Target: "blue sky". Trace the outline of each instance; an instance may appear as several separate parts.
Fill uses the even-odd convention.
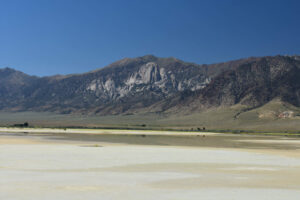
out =
[[[32,75],[42,76],[47,75],[77,73],[93,70],[125,57],[135,57],[147,54],[153,54],[160,57],[176,57],[182,60],[201,64],[221,62],[245,57],[284,54],[300,54],[300,1],[295,0],[181,0],[0,0],[0,67],[11,67]]]

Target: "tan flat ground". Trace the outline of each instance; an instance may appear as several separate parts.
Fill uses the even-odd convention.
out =
[[[123,199],[150,199],[169,199],[242,200],[270,200],[298,200],[300,195],[300,163],[299,142],[296,138],[276,137],[270,137],[271,142],[264,142],[268,137],[249,136],[209,135],[205,137],[189,136],[163,136],[155,135],[146,137],[137,135],[108,135],[66,134],[50,134],[22,133],[14,134],[0,134],[0,199],[50,199]]]

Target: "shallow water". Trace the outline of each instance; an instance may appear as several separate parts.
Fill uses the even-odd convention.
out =
[[[273,200],[299,199],[300,193],[300,156],[299,152],[300,142],[297,138],[256,136],[217,135],[205,136],[176,136],[102,135],[64,134],[4,134],[0,133],[0,199],[106,199],[199,199],[238,200],[242,199]]]

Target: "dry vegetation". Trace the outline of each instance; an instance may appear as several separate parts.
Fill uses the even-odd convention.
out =
[[[247,131],[266,132],[299,132],[300,130],[300,109],[289,104],[276,100],[275,100],[262,107],[256,109],[248,110],[246,106],[237,105],[230,107],[222,108],[222,107],[210,109],[202,113],[187,115],[178,114],[174,115],[166,115],[151,113],[152,114],[122,115],[99,116],[93,115],[65,115],[49,113],[26,112],[16,113],[0,113],[0,126],[10,126],[14,124],[21,123],[28,121],[31,126],[38,127],[53,127],[106,128],[140,129],[166,129],[202,131],[205,126],[206,131],[224,131],[243,132]],[[283,115],[283,113],[293,113],[290,115]]]

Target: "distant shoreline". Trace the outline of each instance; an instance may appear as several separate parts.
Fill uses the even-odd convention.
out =
[[[300,133],[286,132],[260,132],[248,131],[236,132],[235,130],[229,131],[231,130],[221,131],[215,130],[199,131],[179,130],[175,130],[167,129],[169,130],[146,129],[112,128],[45,128],[36,128],[28,127],[24,128],[12,127],[0,127],[0,132],[5,133],[57,133],[80,134],[94,134],[99,135],[107,134],[116,135],[154,135],[177,136],[185,136],[216,135],[220,135],[220,134],[224,135],[228,134],[241,135],[247,134],[248,135],[285,136],[293,136],[300,137]]]
[[[205,132],[194,132],[190,131],[168,130],[158,130],[134,129],[102,128],[97,129],[95,128],[91,129],[91,128],[41,128],[27,128],[5,127],[0,127],[0,132],[13,133],[27,133],[25,132],[32,133],[61,133],[82,134],[99,134],[132,135],[158,135],[183,136],[208,135],[212,135],[221,134],[223,133]]]

